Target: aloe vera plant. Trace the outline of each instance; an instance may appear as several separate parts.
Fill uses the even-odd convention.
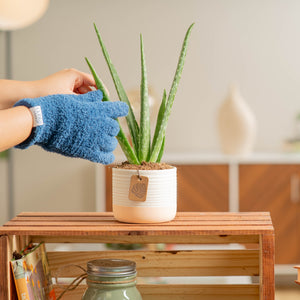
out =
[[[94,23],[94,26],[101,49],[109,69],[120,101],[126,102],[129,107],[129,112],[126,119],[132,143],[129,142],[123,130],[120,125],[120,131],[117,137],[119,143],[129,163],[140,165],[143,161],[150,162],[160,162],[164,151],[166,128],[173,104],[182,72],[185,60],[187,50],[187,46],[193,24],[188,29],[185,36],[179,58],[174,78],[168,96],[165,89],[159,110],[154,134],[151,141],[150,124],[150,120],[147,75],[143,39],[142,35],[140,35],[141,67],[141,82],[140,86],[141,100],[141,107],[140,124],[137,123],[136,119],[122,83],[112,62],[98,30]],[[97,88],[103,92],[103,101],[110,101],[109,97],[101,80],[89,60],[85,58],[96,83]]]

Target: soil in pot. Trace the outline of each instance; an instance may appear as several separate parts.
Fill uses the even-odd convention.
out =
[[[164,163],[146,162],[142,162],[141,165],[137,165],[131,164],[130,163],[126,161],[121,164],[117,165],[114,165],[113,167],[122,169],[139,170],[159,170],[170,169],[174,168],[174,167],[168,164]]]

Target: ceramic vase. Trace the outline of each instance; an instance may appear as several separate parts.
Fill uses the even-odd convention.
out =
[[[253,150],[256,134],[256,120],[254,115],[250,108],[244,99],[240,94],[238,88],[235,86],[231,86],[228,97],[225,100],[221,105],[218,114],[218,130],[222,152],[225,154],[244,156],[250,154]]]

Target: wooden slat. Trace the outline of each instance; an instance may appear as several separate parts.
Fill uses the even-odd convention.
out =
[[[66,223],[71,222],[89,222],[93,223],[96,222],[100,224],[112,223],[117,224],[121,224],[113,218],[103,218],[99,216],[86,217],[82,216],[55,216],[57,217],[51,216],[38,216],[34,217],[22,216],[18,216],[13,219],[4,225],[5,227],[10,226],[14,226],[21,222],[28,222],[29,224],[32,222],[49,222],[47,223],[58,222]],[[253,222],[263,224],[270,224],[271,220],[266,218],[263,216],[259,216],[256,218],[245,216],[245,218],[241,218],[239,219],[235,217],[227,216],[223,218],[216,216],[210,216],[209,218],[201,217],[178,217],[173,221],[169,222],[165,222],[164,225],[169,225],[175,221],[177,225],[181,223],[192,222],[203,222],[215,224],[215,222],[220,222],[230,223],[235,222],[246,223]],[[140,225],[145,226],[145,223]]]
[[[49,227],[49,225],[55,227],[62,227],[60,226],[68,227],[72,227],[76,226],[79,227],[104,226],[111,226],[115,227],[120,225],[118,224],[111,224],[111,222],[100,222],[95,220],[91,221],[92,220],[86,221],[81,221],[75,220],[77,221],[57,220],[53,221],[49,224],[49,221],[45,220],[35,220],[31,221],[23,220],[15,220],[10,222],[9,222],[7,226],[16,226],[20,227],[24,226],[41,227]],[[239,226],[250,226],[255,228],[257,226],[272,225],[270,221],[259,221],[243,220],[239,222]],[[220,226],[220,221],[216,220],[200,220],[197,222],[197,226]],[[175,226],[193,226],[196,222],[191,220],[192,221],[177,221]],[[233,221],[223,221],[222,227],[227,228],[234,226],[236,226],[236,221],[232,220]],[[148,225],[142,224],[139,228],[146,228]],[[152,225],[156,227],[160,225]]]
[[[145,236],[168,235],[206,235],[222,235],[226,229],[226,234],[232,234],[236,235],[241,234],[257,234],[269,232],[273,232],[273,227],[269,213],[245,213],[241,214],[237,213],[178,213],[176,217],[173,221],[159,224],[128,224],[117,222],[113,217],[111,213],[60,213],[56,215],[53,213],[22,213],[2,227],[0,231],[11,234],[26,235],[77,235],[81,236],[92,235],[102,236],[107,234],[112,235],[141,235]]]
[[[259,289],[258,285],[219,285],[214,285],[148,285],[138,286],[138,288],[141,293],[144,300],[151,300],[155,299],[160,300],[183,300],[193,300],[197,299],[206,300],[259,300]],[[264,300],[270,299],[272,298],[264,298]]]
[[[242,212],[238,213],[232,212],[196,212],[177,212],[175,220],[181,220],[185,219],[194,220],[201,220],[199,219],[211,220],[215,219],[222,220],[244,220],[242,219],[251,220],[269,220],[269,212]],[[64,212],[65,213],[59,212],[58,213],[42,212],[37,213],[31,212],[24,212],[17,215],[13,220],[20,218],[28,219],[41,217],[44,218],[52,218],[56,219],[63,218],[82,218],[107,220],[115,220],[112,212],[91,212],[87,213],[79,212],[70,213]]]
[[[38,243],[42,241],[46,243],[122,243],[126,244],[131,243],[138,243],[147,244],[151,243],[182,244],[225,244],[232,243],[251,244],[255,244],[259,242],[259,235],[195,235],[165,235],[147,236],[136,234],[129,233],[128,235],[120,235],[92,236],[57,235],[35,235],[31,236],[30,241]]]
[[[183,236],[200,235],[242,235],[240,234],[248,235],[263,234],[264,232],[269,233],[273,233],[273,228],[271,225],[265,226],[227,226],[225,231],[224,226],[205,226],[201,227],[193,226],[179,226],[161,227],[149,226],[148,229],[144,229],[138,226],[121,226],[113,228],[109,226],[103,226],[98,228],[94,226],[83,227],[79,230],[77,226],[65,227],[64,226],[58,227],[21,227],[6,228],[5,233],[12,235],[32,235],[75,236],[119,236],[121,235],[126,236],[130,235],[145,236],[158,236],[163,235],[167,236],[172,235]]]
[[[241,219],[249,217],[249,218],[253,218],[257,219],[259,217],[266,218],[264,219],[269,219],[269,213],[267,212],[224,212],[177,212],[176,218],[201,218],[203,217],[208,219],[216,217],[220,219],[233,218]],[[21,212],[17,217],[23,216],[26,217],[35,217],[39,216],[46,217],[57,217],[61,216],[66,217],[95,217],[108,218],[113,219],[113,212]]]
[[[173,221],[163,223],[151,224],[151,226],[162,226],[198,225],[220,225],[220,221],[225,226],[234,224],[235,225],[272,225],[270,217],[265,214],[243,214],[239,215],[235,213],[217,214],[219,213],[200,213],[196,215],[193,213],[179,213]],[[115,220],[110,214],[104,217],[102,213],[98,215],[67,215],[48,215],[50,214],[27,215],[23,213],[19,215],[4,225],[6,227],[11,227],[23,225],[32,226],[38,226],[48,224],[48,226],[54,226],[58,225],[71,226],[75,224],[79,226],[85,225],[98,226],[105,225],[116,226],[120,226],[120,223]],[[142,227],[149,226],[149,224],[138,224]],[[135,224],[125,224],[128,226],[132,226]]]
[[[247,285],[242,284],[234,285],[220,285],[216,284],[210,285],[188,285],[180,284],[182,285],[162,284],[158,285],[152,284],[137,285],[138,290],[142,293],[143,300],[183,300],[194,300],[198,299],[205,300],[259,300],[259,286],[255,284]],[[87,286],[83,285],[77,288],[76,290],[68,292],[64,295],[63,300],[80,300]],[[61,289],[55,286],[56,295],[60,295]],[[264,298],[264,300],[270,299],[272,298]]]
[[[88,261],[96,259],[109,258],[118,258],[132,260],[137,263],[137,269],[139,277],[153,277],[160,276],[164,277],[173,276],[246,276],[259,276],[259,250],[192,250],[184,251],[180,251],[99,251],[77,252],[48,252],[49,263],[53,274],[57,274],[61,277],[76,277],[78,274],[78,269],[74,267],[62,268],[62,266],[75,265],[79,265],[85,268]]]

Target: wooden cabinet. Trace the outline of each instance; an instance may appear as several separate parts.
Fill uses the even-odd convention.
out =
[[[275,230],[275,263],[280,264],[298,264],[300,261],[300,165],[292,164],[241,164],[239,167],[239,201],[240,211],[270,211]]]
[[[208,165],[196,164],[182,164],[176,165],[177,169],[177,176],[178,186],[177,190],[178,196],[178,211],[193,212],[208,212],[219,211],[223,212],[228,211],[229,205],[229,179],[228,164],[212,164]],[[106,211],[112,211],[112,197],[111,174],[111,168],[106,166]]]

